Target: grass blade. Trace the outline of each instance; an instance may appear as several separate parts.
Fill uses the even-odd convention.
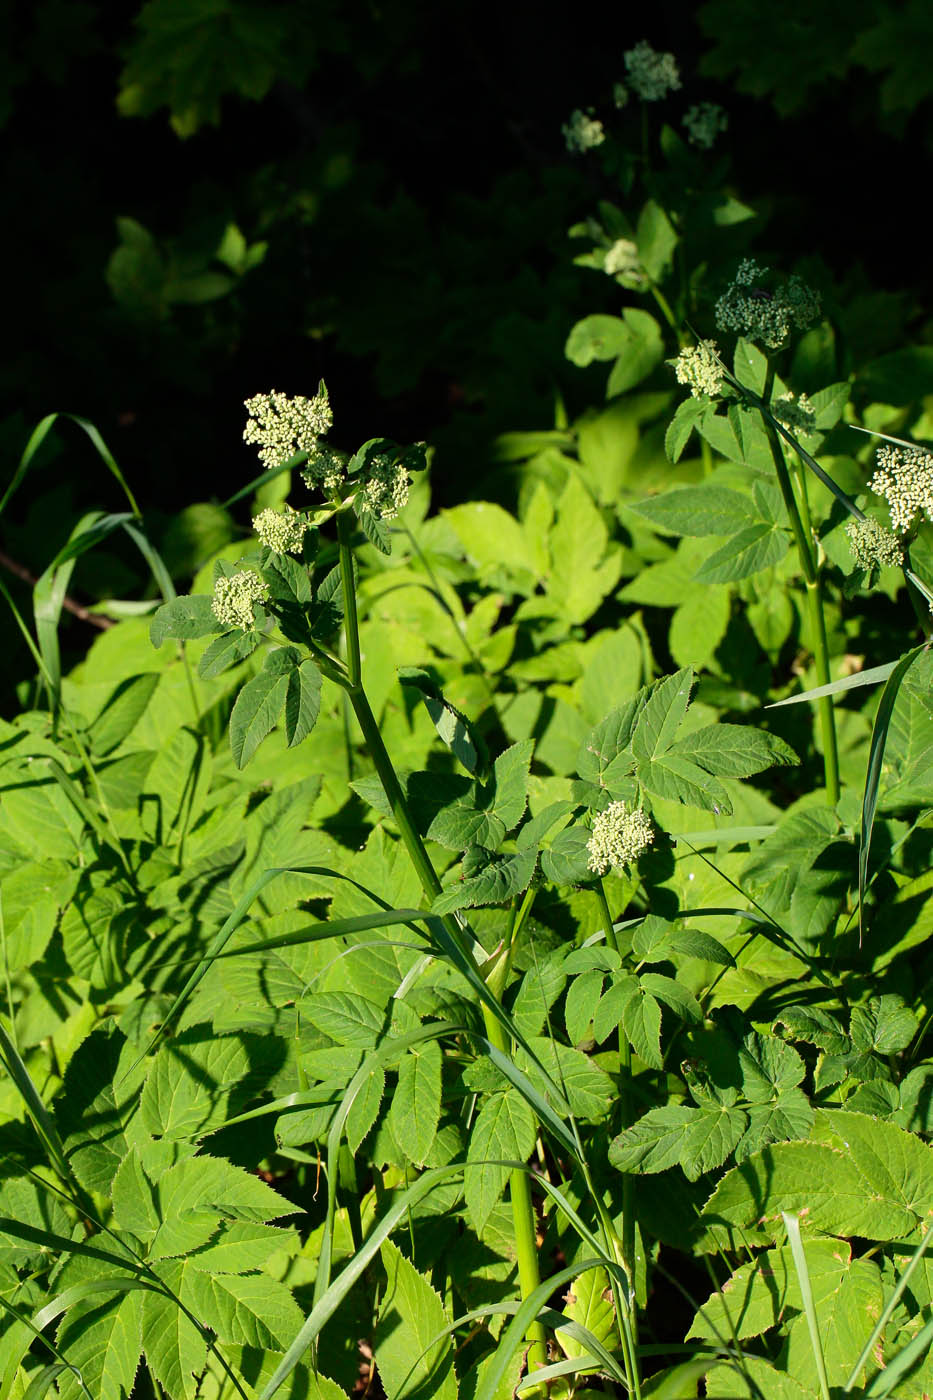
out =
[[[864,686],[878,684],[888,679],[898,664],[894,661],[847,676],[835,681],[769,704],[765,708],[778,708],[789,705],[807,702],[824,696]]]
[[[47,1154],[49,1160],[63,1181],[73,1186],[73,1179],[58,1132],[11,1037],[0,1019],[0,1060],[13,1082]]]
[[[881,768],[889,727],[900,686],[911,665],[926,649],[922,644],[904,655],[896,664],[885,686],[873,726],[861,817],[858,874],[858,902],[860,943],[863,929],[863,905],[871,840],[881,774]]]
[[[818,1322],[810,1281],[807,1263],[800,1232],[798,1215],[782,1212],[782,1218],[784,1222],[801,1291],[802,1301],[818,1376],[822,1400],[831,1400],[830,1392]]]
[[[12,478],[0,501],[0,515],[24,478],[36,455],[55,423],[60,419],[73,422],[88,436],[106,466],[122,488],[134,516],[141,518],[139,507],[116,462],[97,429],[93,424],[77,415],[57,412],[44,417],[32,432]]]

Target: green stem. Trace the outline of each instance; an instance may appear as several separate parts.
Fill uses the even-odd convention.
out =
[[[635,1224],[631,1173],[623,1173],[622,1178],[622,1262],[634,1292],[635,1266]],[[631,1076],[631,1046],[620,1024],[618,1029],[619,1069],[619,1104],[622,1129],[628,1127],[633,1120],[631,1098],[629,1089]],[[607,945],[616,952],[621,954],[602,878],[597,876],[595,889],[605,923]]]
[[[777,478],[796,545],[800,564],[804,576],[815,666],[819,686],[831,681],[827,636],[820,575],[811,532],[805,526],[779,438],[771,423],[762,415]],[[832,696],[821,696],[817,702],[822,734],[824,771],[827,802],[832,806],[836,805],[840,793],[838,755]],[[775,369],[770,364],[762,399],[766,406],[770,404]]]
[[[361,681],[361,661],[349,524],[344,513],[338,513],[341,576],[343,585],[349,680],[345,688],[405,846],[426,895],[431,901],[441,890],[441,884],[409,810],[407,802]],[[516,1169],[510,1175],[510,1192],[522,1298],[528,1297],[541,1282],[538,1265],[536,1225],[529,1181],[525,1170]],[[530,1370],[547,1365],[545,1332],[540,1323],[533,1323],[528,1331]],[[510,1054],[503,1027],[485,1004],[482,1008],[487,1038],[492,1045],[506,1055]],[[511,956],[510,947],[495,971],[504,982]],[[454,925],[451,930],[459,940],[461,931]]]

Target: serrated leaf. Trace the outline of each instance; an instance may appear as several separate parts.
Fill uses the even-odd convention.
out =
[[[691,396],[679,405],[666,430],[664,442],[666,454],[672,463],[676,463],[680,458],[694,430],[709,411],[707,402]]]
[[[220,1232],[204,1246],[191,1252],[187,1257],[191,1266],[204,1272],[229,1273],[245,1273],[263,1269],[273,1254],[289,1245],[294,1238],[294,1233],[280,1227],[251,1221],[234,1221],[225,1224]]]
[[[628,507],[667,533],[687,537],[722,536],[734,533],[757,522],[757,512],[751,500],[737,491],[709,483],[697,486],[686,486],[649,499]]]
[[[577,755],[577,771],[580,778],[599,787],[603,785],[604,774],[611,763],[630,746],[637,721],[646,704],[650,691],[646,686],[627,702],[613,711],[591,731]]]
[[[166,638],[193,639],[224,631],[224,626],[212,611],[212,599],[210,595],[186,595],[177,597],[158,607],[150,625],[150,641],[154,647],[159,648]]]
[[[668,1006],[684,1020],[702,1021],[702,1013],[699,1005],[694,997],[685,986],[673,979],[656,973],[647,972],[640,975],[640,982],[644,991]]]
[[[614,975],[601,1001],[594,1020],[594,1027],[598,1040],[603,1041],[616,1026],[621,1026],[624,1035],[640,1059],[651,1068],[661,1069],[663,1064],[660,1048],[661,1011],[656,999],[644,990],[638,978],[629,974]]]
[[[564,1315],[584,1327],[600,1342],[609,1343],[615,1327],[615,1315],[607,1271],[601,1267],[587,1270],[573,1280],[565,1300]],[[554,1335],[565,1355],[569,1357],[582,1357],[587,1355],[587,1348],[584,1343],[557,1328]]]
[[[916,1017],[904,1004],[903,999],[895,994],[885,994],[879,997],[872,997],[866,1005],[853,1007],[850,1022],[850,1032],[853,1048],[882,1055],[894,1054],[907,1048],[919,1028]]]
[[[316,723],[320,712],[322,679],[320,671],[312,660],[306,659],[288,673],[285,697],[284,720],[287,747],[294,747],[307,737]]]
[[[441,1072],[442,1058],[440,1044],[436,1040],[419,1043],[404,1056],[399,1067],[398,1081],[388,1116],[388,1123],[394,1137],[408,1160],[417,1165],[423,1164],[435,1139],[441,1106]]]
[[[541,850],[541,869],[546,879],[559,886],[566,886],[582,882],[590,877],[588,842],[592,833],[582,825],[574,825],[561,831],[550,844]]]
[[[638,717],[631,740],[632,749],[639,760],[650,760],[666,752],[672,744],[677,730],[686,715],[695,678],[692,667],[685,667],[673,675],[664,678],[652,686],[648,697]]]
[[[694,576],[698,583],[724,583],[741,580],[779,563],[790,549],[790,540],[787,532],[764,521],[742,528],[731,540],[712,553]]]
[[[261,634],[255,630],[245,631],[234,629],[223,633],[212,641],[204,651],[198,664],[198,674],[203,678],[212,678],[252,654],[261,641]]]
[[[625,307],[623,311],[624,336],[607,382],[606,393],[607,398],[622,394],[644,380],[661,362],[665,350],[660,327],[655,317],[643,309],[635,307]]]
[[[210,1327],[222,1341],[271,1350],[286,1350],[302,1327],[303,1315],[287,1286],[267,1274],[236,1275],[207,1273],[191,1268],[184,1271],[180,1296],[201,1323]]]
[[[533,850],[491,861],[479,874],[464,880],[436,897],[431,906],[434,913],[445,914],[461,908],[501,903],[527,888],[533,876],[537,860],[537,853]]]
[[[232,754],[237,767],[242,768],[247,764],[259,746],[275,726],[284,705],[289,690],[291,675],[300,662],[300,655],[293,647],[277,648],[266,657],[263,670],[243,687],[234,705],[230,720],[230,737]]]
[[[575,976],[570,984],[565,1001],[565,1024],[570,1042],[575,1045],[584,1038],[593,1019],[601,998],[604,981],[604,973],[596,968]]]
[[[747,1116],[739,1107],[710,1103],[698,1108],[670,1105],[651,1110],[615,1139],[609,1149],[609,1161],[622,1172],[657,1173],[679,1163],[689,1180],[697,1180],[700,1175],[721,1165],[734,1149],[746,1130]]]
[[[796,753],[782,739],[765,731],[742,725],[717,723],[692,732],[675,743],[669,751],[673,754],[682,754],[713,774],[725,777],[747,777],[773,766],[799,763]]]
[[[102,1293],[96,1293],[70,1308],[58,1330],[57,1341],[60,1349],[80,1372],[85,1385],[96,1400],[122,1400],[132,1389],[142,1345],[142,1291],[117,1292],[105,1303]],[[58,1378],[59,1393],[63,1400],[85,1400],[86,1392],[78,1383],[73,1371],[65,1370]]]
[[[804,1308],[798,1273],[789,1246],[763,1251],[752,1263],[739,1266],[719,1290],[713,1293],[698,1312],[687,1335],[710,1340],[734,1334],[738,1340],[759,1336],[780,1323],[788,1311],[799,1312]],[[851,1259],[851,1248],[846,1244],[835,1240],[807,1239],[803,1244],[813,1301],[819,1315],[824,1303],[838,1288]]]
[[[609,1076],[584,1053],[548,1037],[538,1036],[528,1039],[529,1047],[550,1075],[554,1083],[563,1090],[572,1113],[582,1118],[598,1121],[609,1113],[613,1095],[613,1086]],[[540,1085],[543,1094],[547,1091],[538,1068],[522,1053],[518,1056],[529,1079]]]
[[[370,1070],[360,1089],[354,1098],[346,1119],[346,1129],[347,1141],[351,1151],[355,1155],[378,1117],[385,1086],[385,1072],[380,1065],[375,1065]]]
[[[638,776],[644,787],[656,796],[720,814],[732,814],[732,804],[724,787],[716,778],[682,755],[668,752],[651,762],[639,765]]]
[[[387,1274],[387,1286],[381,1302],[374,1346],[377,1369],[388,1400],[457,1400],[457,1384],[453,1361],[453,1346],[449,1336],[439,1341],[433,1340],[449,1326],[450,1320],[438,1294],[389,1239],[381,1247],[382,1262]]]
[[[446,700],[427,672],[414,667],[400,667],[398,673],[401,684],[411,686],[419,690],[426,708],[439,736],[469,773],[475,775],[482,766],[480,757],[481,746],[475,741],[468,719]]]
[[[200,1378],[207,1359],[207,1341],[203,1334],[172,1298],[154,1290],[147,1290],[143,1296],[142,1315],[142,1344],[150,1370],[167,1394],[179,1400],[195,1400],[200,1387]],[[168,1284],[177,1294],[182,1269],[164,1265],[160,1271]]]
[[[340,1045],[367,1050],[373,1048],[385,1033],[386,1017],[384,1009],[376,1003],[358,994],[349,994],[341,992],[325,993],[316,991],[303,999],[301,1005],[302,1020],[306,1020]]]
[[[153,1186],[142,1166],[137,1148],[134,1146],[121,1163],[113,1180],[111,1197],[115,1220],[120,1229],[125,1230],[145,1241],[154,1236],[160,1224],[160,1212],[154,1196]]]
[[[574,324],[565,345],[564,355],[578,367],[584,367],[595,361],[607,360],[616,357],[627,344],[628,338],[625,323],[621,318],[602,314],[593,314]]]
[[[208,1024],[185,1029],[174,1041],[162,1046],[152,1061],[140,1099],[140,1124],[150,1136],[171,1141],[179,1141],[204,1135],[224,1123],[231,1090],[250,1073],[250,1056],[241,1039],[235,1036],[212,1036]]]
[[[534,739],[527,739],[514,744],[503,752],[494,762],[494,796],[493,809],[507,832],[515,827],[524,813],[527,803],[527,787],[529,770],[534,747]]]
[[[525,1161],[533,1149],[536,1136],[534,1115],[523,1097],[511,1088],[487,1099],[480,1110],[471,1134],[464,1173],[464,1189],[467,1208],[475,1229],[481,1231],[504,1188],[510,1173],[510,1167],[497,1165],[495,1158],[510,1161]]]
[[[122,681],[111,694],[88,729],[87,741],[93,754],[103,756],[112,752],[129,736],[146,710],[161,678],[157,672],[148,672],[135,676],[131,676]]]

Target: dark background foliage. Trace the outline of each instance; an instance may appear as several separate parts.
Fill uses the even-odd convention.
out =
[[[151,0],[137,9],[55,0],[24,6],[6,3],[0,92],[6,220],[5,355],[1,374],[3,470],[9,479],[33,423],[52,410],[74,411],[96,422],[123,467],[158,541],[181,505],[230,494],[256,465],[241,443],[244,397],[272,387],[305,394],[326,377],[337,415],[336,439],[349,446],[376,433],[436,443],[435,492],[442,504],[479,488],[496,493],[488,448],[501,430],[551,426],[557,394],[574,414],[586,406],[589,381],[562,358],[568,328],[587,311],[617,309],[590,271],[573,266],[566,231],[603,194],[587,162],[567,155],[560,130],[573,108],[594,104],[610,116],[612,83],[624,76],[623,52],[643,38],[676,54],[685,83],[676,108],[711,98],[728,107],[735,192],[769,217],[766,242],[787,263],[816,251],[844,285],[888,292],[871,327],[873,353],[928,336],[924,317],[930,279],[924,223],[912,211],[913,190],[931,142],[933,22],[925,4],[854,3],[763,8],[746,0],[666,1],[644,15],[607,4],[553,23],[527,0],[497,7],[398,0],[380,7],[360,0],[268,4],[257,0]],[[119,508],[115,489],[67,427],[4,517],[3,555],[38,574],[84,508]],[[133,561],[116,553],[78,567],[86,597],[131,589]],[[231,223],[246,242],[216,258]],[[8,680],[28,666],[9,650]],[[79,651],[88,639],[73,625],[69,642]]]

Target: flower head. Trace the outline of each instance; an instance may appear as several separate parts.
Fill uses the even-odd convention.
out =
[[[769,348],[776,349],[784,344],[793,327],[803,329],[819,316],[820,302],[818,294],[806,285],[799,276],[792,276],[782,285],[771,291],[758,284],[769,271],[752,259],[745,259],[740,263],[733,281],[716,303],[716,321],[720,330],[734,332],[752,341],[759,341]]]
[[[586,111],[578,109],[572,113],[568,122],[561,128],[568,151],[574,154],[582,153],[602,144],[606,138],[602,122],[595,118],[591,108]]]
[[[908,530],[919,512],[923,511],[928,520],[933,521],[933,456],[925,450],[915,447],[906,448],[887,444],[877,450],[876,460],[879,467],[869,484],[871,491],[886,499],[889,505],[892,528],[901,534]]]
[[[394,519],[407,502],[410,488],[410,478],[407,471],[393,455],[382,453],[373,457],[368,464],[367,478],[362,488],[362,503],[382,520]]]
[[[329,496],[339,490],[345,476],[345,460],[337,451],[325,446],[316,448],[301,471],[301,475],[308,489],[320,489]]]
[[[333,418],[326,389],[322,383],[315,398],[291,397],[274,390],[267,394],[259,394],[244,402],[250,417],[243,435],[248,444],[258,445],[260,459],[268,470],[276,467],[300,451],[314,452],[319,437],[327,433],[332,425]]]
[[[279,554],[301,552],[304,536],[309,527],[309,523],[303,515],[286,504],[281,512],[271,508],[264,509],[252,520],[253,528],[264,546]]]
[[[796,397],[792,392],[788,391],[771,402],[771,412],[787,428],[805,434],[812,434],[815,430],[816,411],[807,395],[803,393]]]
[[[623,285],[631,289],[643,286],[646,278],[639,255],[637,244],[629,238],[618,238],[606,252],[603,267],[607,274],[617,276]]]
[[[869,516],[863,519],[850,521],[845,527],[850,543],[851,552],[857,566],[870,573],[877,568],[888,566],[900,566],[903,562],[903,551],[897,537]]]
[[[254,604],[268,598],[268,587],[261,577],[252,570],[247,569],[228,576],[220,576],[215,583],[212,602],[212,610],[219,621],[227,627],[248,630],[255,624]]]
[[[589,854],[588,869],[601,876],[612,866],[631,864],[653,843],[655,834],[653,825],[646,812],[640,808],[629,810],[624,801],[615,801],[594,817],[591,837],[587,844]]]
[[[678,383],[690,385],[693,398],[704,396],[716,397],[721,391],[724,383],[722,366],[716,355],[716,342],[711,340],[702,340],[692,347],[684,347],[673,364]]]
[[[682,87],[675,57],[670,52],[660,53],[654,51],[648,42],[643,40],[625,54],[624,58],[629,86],[644,101],[656,101],[664,98],[668,93]]]
[[[726,111],[718,104],[710,102],[704,102],[690,106],[683,119],[683,124],[687,129],[689,142],[704,149],[711,149],[718,135],[728,128],[728,117]]]

